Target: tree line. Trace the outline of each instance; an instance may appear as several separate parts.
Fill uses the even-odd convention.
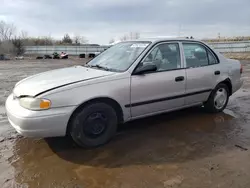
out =
[[[124,36],[119,37],[117,41],[122,41],[133,40],[141,38],[140,37],[140,33],[138,32],[131,32],[127,34],[122,35]],[[112,43],[116,42],[115,38],[111,38],[113,39],[110,39],[109,44],[114,44]]]
[[[223,37],[212,39],[203,39],[203,41],[208,42],[232,42],[236,41],[234,42],[241,41],[250,41],[250,36],[238,36],[234,37]]]
[[[55,39],[50,36],[36,37],[29,37],[27,32],[25,31],[17,31],[16,27],[12,24],[7,23],[3,21],[0,21],[0,54],[9,54],[18,55],[16,56],[22,55],[25,51],[25,46],[40,46],[61,45],[78,45],[87,44],[88,40],[83,36],[79,35],[75,35],[71,37],[69,34],[65,34],[61,40]]]

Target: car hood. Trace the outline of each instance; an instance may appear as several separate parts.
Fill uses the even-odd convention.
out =
[[[110,72],[96,69],[88,68],[80,66],[76,66],[72,67],[64,68],[45,72],[32,76],[26,78],[17,83],[13,91],[14,95],[18,97],[23,96],[35,96],[46,91],[65,86],[71,84],[82,82],[93,79],[103,77],[110,75],[115,74],[114,72]]]

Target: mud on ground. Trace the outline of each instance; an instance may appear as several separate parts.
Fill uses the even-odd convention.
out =
[[[5,188],[19,187],[40,188],[60,187],[79,188],[97,188],[101,187],[114,188],[120,187],[125,188],[138,188],[143,187],[156,188],[160,187],[169,188],[212,188],[246,188],[250,187],[250,164],[249,160],[250,154],[250,62],[243,61],[245,82],[243,88],[231,97],[228,107],[222,114],[208,114],[198,107],[135,121],[122,126],[117,135],[110,143],[102,147],[91,150],[80,149],[68,138],[32,139],[23,138],[12,129],[7,121],[3,103],[16,82],[23,78],[33,74],[52,69],[84,63],[79,61],[59,60],[51,60],[49,61],[16,61],[0,62],[0,170],[0,187]]]

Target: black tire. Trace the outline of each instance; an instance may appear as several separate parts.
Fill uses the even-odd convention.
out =
[[[116,112],[110,105],[100,102],[96,102],[98,103],[93,103],[86,106],[75,114],[74,115],[70,123],[70,127],[69,131],[71,136],[76,143],[81,147],[88,148],[97,147],[106,143],[115,135],[117,128],[118,120]]]
[[[216,86],[216,87],[211,93],[208,99],[204,104],[204,106],[206,110],[207,111],[213,113],[218,113],[223,111],[226,107],[228,103],[229,97],[229,89],[227,85],[223,83],[221,83]],[[221,91],[219,90],[225,90],[227,95],[226,94],[226,99],[225,103],[221,108],[217,108],[216,105],[215,99],[217,91]]]

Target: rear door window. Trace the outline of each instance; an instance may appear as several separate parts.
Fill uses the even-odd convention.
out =
[[[203,46],[199,44],[193,43],[183,43],[184,55],[185,55],[186,63],[186,68],[197,67],[205,66],[209,64],[209,59],[206,48]],[[212,62],[212,57],[211,60]]]

